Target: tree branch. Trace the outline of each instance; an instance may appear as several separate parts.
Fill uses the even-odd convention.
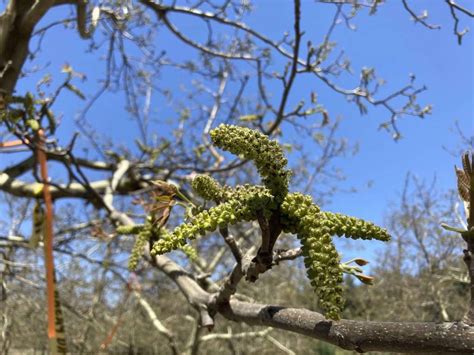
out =
[[[41,188],[41,185],[37,183],[30,183],[17,179],[11,178],[6,172],[0,172],[0,190],[7,192],[12,195],[25,198],[38,198],[38,188]],[[91,197],[89,192],[81,183],[72,183],[68,184],[60,184],[56,186],[50,186],[50,188],[53,199],[66,198],[80,198],[87,199]],[[117,186],[116,192],[123,195],[144,188],[139,183],[128,178],[124,177]],[[104,194],[110,183],[110,180],[99,180],[90,183],[90,187],[99,194]]]
[[[40,0],[34,2],[33,6],[24,14],[21,24],[22,29],[29,34],[30,34],[34,27],[52,6],[54,5],[55,1],[53,0]]]
[[[407,2],[407,0],[402,0],[403,5],[405,9],[412,17],[415,22],[418,22],[429,29],[439,29],[442,27],[438,25],[433,25],[428,23],[425,19],[427,16],[420,15],[420,16],[415,14],[415,13],[410,7]]]
[[[159,20],[161,20],[166,27],[178,38],[185,43],[194,48],[205,53],[209,54],[213,56],[220,57],[225,59],[244,60],[251,60],[255,62],[256,58],[250,55],[246,54],[238,54],[228,53],[216,50],[209,47],[201,44],[189,38],[179,31],[179,29],[170,22],[167,16],[168,8],[161,5],[152,1],[140,0],[141,3],[150,8],[155,12]]]
[[[301,334],[327,342],[348,350],[359,352],[374,351],[412,352],[424,353],[429,352],[442,353],[471,354],[474,350],[474,329],[462,323],[433,323],[411,322],[378,322],[345,320],[335,321],[327,320],[319,313],[304,309],[283,307],[271,305],[254,304],[231,300],[230,303],[220,305],[219,313],[228,319],[253,325],[268,326]]]
[[[176,345],[175,338],[174,334],[167,328],[166,328],[158,318],[152,307],[150,305],[142,296],[139,291],[133,289],[133,294],[137,299],[139,303],[145,311],[148,316],[152,322],[153,325],[158,332],[158,333],[163,335],[167,338],[170,347],[172,351],[173,355],[179,354],[179,352]]]

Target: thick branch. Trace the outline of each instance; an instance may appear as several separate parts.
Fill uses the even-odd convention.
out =
[[[28,46],[30,38],[30,33],[25,33],[20,31],[21,25],[21,14],[18,14],[16,6],[11,2],[7,8],[0,16],[0,94],[11,94],[14,90],[17,81],[24,63],[28,54]]]
[[[25,182],[21,180],[11,178],[8,174],[4,173],[0,173],[0,190],[5,191],[14,196],[28,198],[38,198],[38,184]],[[72,183],[70,184],[64,184],[56,186],[50,186],[50,188],[53,199],[64,198],[82,198],[87,199],[91,198],[89,191],[81,184],[77,183]],[[128,178],[123,178],[117,186],[117,193],[121,194],[125,194],[144,188],[138,182],[132,181]],[[109,180],[99,180],[90,183],[90,187],[95,190],[99,194],[104,194],[110,183]]]
[[[38,0],[40,1],[35,1],[33,5],[29,10],[23,17],[21,24],[21,28],[30,34],[34,27],[54,4],[54,0]]]
[[[4,12],[0,14],[0,94],[12,94],[26,59],[29,52],[28,48],[30,39],[35,26],[54,4],[54,0],[46,0],[28,1],[25,0],[21,1],[10,1]]]
[[[16,178],[31,170],[35,167],[35,160],[33,155],[14,165],[7,167],[3,172],[11,178]],[[100,161],[95,161],[79,158],[75,158],[76,163],[81,166],[89,169],[103,171],[114,171],[116,165]],[[52,160],[60,162],[66,165],[70,165],[71,163],[70,159],[64,154],[56,154],[49,152],[47,155],[48,161]]]
[[[162,271],[175,282],[187,299],[190,304],[194,306],[200,307],[203,305],[207,305],[210,299],[209,294],[200,287],[196,280],[180,266],[166,256],[161,255],[153,257],[149,257],[148,260],[155,266]]]
[[[287,330],[325,341],[345,349],[359,352],[374,351],[415,352],[423,353],[430,352],[442,353],[471,354],[474,350],[474,329],[462,323],[433,323],[411,322],[378,322],[343,320],[339,321],[331,321],[326,319],[319,313],[303,309],[282,307],[270,305],[254,304],[231,300],[230,303],[220,305],[219,312],[228,319],[253,325],[266,326]]]

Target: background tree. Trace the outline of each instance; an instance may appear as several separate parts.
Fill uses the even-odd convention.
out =
[[[379,125],[397,140],[401,137],[400,120],[405,116],[426,117],[432,108],[416,101],[425,88],[416,84],[413,74],[404,86],[387,90],[373,68],[361,68],[355,81],[345,87],[344,75],[353,72],[349,59],[336,51],[332,36],[340,21],[350,29],[357,14],[379,12],[382,1],[316,1],[315,7],[331,6],[331,22],[318,42],[305,37],[303,23],[305,2],[292,2],[291,32],[272,39],[250,26],[252,3],[245,1],[154,2],[150,1],[8,1],[0,18],[0,89],[2,96],[2,142],[22,142],[4,151],[19,153],[0,172],[0,187],[5,193],[2,250],[3,351],[21,346],[46,350],[43,254],[34,248],[29,225],[42,179],[37,171],[35,131],[41,127],[46,132],[46,156],[52,164],[50,185],[56,212],[55,235],[56,268],[66,324],[68,347],[74,352],[112,351],[191,353],[215,351],[216,347],[229,352],[299,352],[314,347],[309,336],[355,351],[468,351],[474,347],[470,322],[437,324],[461,319],[466,291],[463,285],[467,280],[460,261],[459,240],[445,236],[438,227],[438,216],[453,213],[452,205],[438,208],[419,184],[417,201],[411,202],[407,191],[399,210],[388,223],[398,248],[388,250],[384,263],[372,270],[379,281],[371,290],[348,283],[352,297],[345,314],[364,321],[329,321],[314,311],[259,304],[268,302],[315,309],[317,305],[301,270],[300,251],[291,236],[282,236],[271,257],[278,266],[260,276],[256,286],[242,281],[227,307],[213,308],[209,297],[219,293],[240,254],[256,255],[263,226],[257,223],[241,225],[191,244],[198,254],[177,252],[169,257],[145,255],[146,262],[138,263],[137,280],[128,277],[127,262],[135,237],[116,235],[116,226],[144,222],[152,207],[163,213],[169,227],[181,223],[183,214],[194,213],[186,199],[207,208],[189,186],[196,173],[209,174],[230,185],[258,182],[253,166],[243,159],[226,155],[212,145],[208,133],[221,122],[247,125],[292,146],[293,191],[309,192],[320,205],[331,199],[341,175],[333,161],[351,151],[348,143],[337,134],[340,122],[320,101],[317,92],[305,92],[303,98],[295,94],[299,78],[307,77],[354,104],[363,115],[373,108],[382,108],[386,115]],[[104,71],[75,69],[74,56],[53,55],[51,61],[62,57],[62,75],[35,65],[52,31],[59,26],[80,34],[88,52],[104,57]],[[119,94],[139,133],[133,145],[129,137],[131,123],[123,123],[121,131],[102,133],[95,106]],[[449,0],[442,4],[452,20],[456,40],[460,43],[466,33],[460,22],[474,15],[468,8]],[[86,101],[72,128],[57,114],[68,91]],[[393,318],[375,311],[382,300],[397,301],[396,308],[403,317]],[[434,29],[425,12],[419,15],[408,1],[399,4],[422,26]],[[171,200],[163,185],[156,187],[156,179],[179,185],[183,195]],[[168,78],[183,72],[184,94]],[[173,109],[158,116],[152,108],[170,102]],[[366,319],[427,321],[423,323],[379,323]],[[202,24],[202,32],[187,33],[187,24]],[[280,335],[274,327],[308,336]],[[109,107],[113,126],[119,120],[114,107]],[[417,267],[408,272],[407,261],[414,261]],[[368,293],[375,306],[360,298]],[[236,321],[269,328],[251,328]],[[171,46],[169,41],[179,41],[182,47]],[[426,342],[426,331],[436,335]],[[206,334],[204,328],[213,326],[215,331]],[[99,88],[89,83],[98,78]]]
[[[440,221],[452,225],[461,225],[465,223],[462,217],[462,207],[459,202],[457,191],[439,192],[436,186],[436,179],[430,182],[422,181],[408,174],[399,204],[394,208],[387,224],[394,237],[386,251],[380,258],[373,272],[378,280],[373,287],[367,288],[351,286],[354,304],[348,307],[355,316],[362,316],[368,319],[403,320],[419,320],[443,322],[453,319],[461,319],[467,308],[468,289],[470,284],[468,274],[464,264],[459,257],[462,253],[462,243],[458,234],[443,229],[440,225]],[[376,312],[384,304],[392,304],[390,311],[382,314]]]

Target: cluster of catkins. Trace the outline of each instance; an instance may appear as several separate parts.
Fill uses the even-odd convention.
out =
[[[187,240],[242,221],[253,221],[262,215],[269,218],[277,213],[284,232],[296,234],[301,243],[308,276],[320,300],[320,305],[328,318],[338,319],[344,304],[342,293],[342,272],[339,255],[332,242],[332,235],[344,236],[352,238],[389,240],[387,231],[370,223],[353,217],[321,211],[310,196],[297,193],[288,193],[288,187],[291,173],[286,167],[287,161],[279,144],[260,132],[247,128],[228,125],[221,125],[210,132],[213,145],[254,162],[262,178],[263,186],[246,185],[233,187],[223,186],[209,176],[199,175],[194,178],[192,187],[196,193],[206,200],[213,201],[216,205],[195,215],[192,220],[179,226],[172,232],[161,236],[153,245],[151,254],[162,254],[185,246]]]
[[[185,244],[187,239],[193,239],[198,235],[204,235],[208,232],[212,232],[220,228],[235,224],[242,221],[251,221],[256,219],[256,214],[260,211],[266,211],[267,214],[274,205],[273,197],[268,190],[259,186],[246,185],[239,186],[231,191],[222,192],[215,196],[221,195],[224,196],[225,201],[207,210],[205,210],[195,215],[191,222],[180,225],[173,232],[173,233],[165,238],[160,238],[153,246],[152,253],[158,254],[162,254],[178,248],[182,248]],[[212,189],[211,187],[203,192],[206,196]],[[213,183],[218,183],[214,180]]]
[[[339,256],[332,242],[332,236],[336,235],[356,239],[376,239],[386,241],[390,238],[386,230],[366,221],[352,217],[328,212],[321,212],[318,206],[314,204],[310,196],[297,193],[289,193],[281,205],[282,226],[285,232],[296,234],[301,242],[305,265],[309,279],[320,299],[320,305],[326,312],[326,316],[333,319],[338,319],[344,303],[342,296],[342,273]]]

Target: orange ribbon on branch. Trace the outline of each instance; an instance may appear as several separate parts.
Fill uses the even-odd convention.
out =
[[[0,148],[9,148],[16,147],[20,146],[24,144],[23,141],[19,140],[12,140],[14,141],[0,142]]]
[[[43,181],[43,196],[46,210],[45,217],[45,225],[44,248],[46,276],[46,280],[47,288],[46,288],[48,320],[48,337],[50,341],[50,349],[52,354],[66,354],[67,350],[65,338],[64,325],[58,293],[56,289],[56,282],[54,265],[53,246],[53,206],[52,197],[50,192],[48,178],[47,159],[45,149],[45,144],[44,133],[41,128],[37,133],[37,139],[36,152],[39,165],[41,178]]]

